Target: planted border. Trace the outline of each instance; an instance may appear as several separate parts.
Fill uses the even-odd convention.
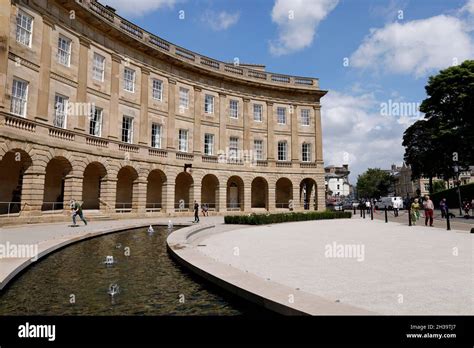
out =
[[[233,215],[225,216],[224,220],[226,224],[239,224],[256,225],[269,224],[298,221],[319,220],[331,219],[352,218],[352,212],[333,212],[327,211],[325,212],[301,212],[283,213],[261,214],[239,215]]]

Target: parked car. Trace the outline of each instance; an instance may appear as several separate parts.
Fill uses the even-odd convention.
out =
[[[375,203],[375,207],[378,209],[382,209],[386,208],[391,210],[395,207],[401,209],[403,209],[403,201],[402,197],[382,197]]]

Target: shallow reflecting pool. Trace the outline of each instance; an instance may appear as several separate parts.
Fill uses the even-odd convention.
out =
[[[191,274],[176,264],[169,256],[166,249],[166,238],[169,233],[167,228],[155,226],[155,233],[148,233],[146,228],[135,229],[101,236],[71,245],[46,257],[30,267],[0,293],[0,315],[186,315],[251,315],[266,316],[271,314],[263,309],[233,297]],[[111,296],[109,292],[112,284],[118,285],[118,294]],[[110,265],[104,263],[106,256],[113,256],[114,263]]]

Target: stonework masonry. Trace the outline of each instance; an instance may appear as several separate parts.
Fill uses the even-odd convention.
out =
[[[207,206],[212,214],[312,210],[325,210],[320,98],[327,93],[319,88],[319,79],[276,74],[248,65],[235,65],[215,60],[172,44],[138,27],[96,1],[37,0],[33,1],[0,0],[0,224],[49,221],[69,219],[69,203],[72,198],[81,201],[88,216],[94,219],[189,214],[195,200]]]

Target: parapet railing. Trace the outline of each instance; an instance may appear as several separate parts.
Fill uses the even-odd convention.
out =
[[[91,152],[95,152],[95,148],[106,149],[119,152],[126,159],[131,159],[132,156],[139,156],[145,158],[149,156],[157,158],[161,161],[169,161],[186,163],[195,162],[209,163],[210,165],[225,166],[244,166],[267,167],[275,166],[281,168],[297,168],[298,164],[291,161],[277,161],[272,159],[268,160],[264,159],[260,160],[245,160],[239,157],[235,158],[231,156],[222,160],[217,156],[181,152],[173,149],[165,149],[150,147],[145,145],[125,143],[118,140],[98,137],[71,130],[60,129],[56,127],[30,119],[25,118],[8,112],[0,111],[0,126],[5,126],[5,128],[13,128],[15,132],[22,132],[35,133],[34,137],[41,136],[55,138],[55,141],[64,141],[68,143],[79,143],[91,147]],[[303,169],[317,168],[320,165],[315,162],[300,162],[299,167]],[[107,207],[113,210],[113,207]]]
[[[118,15],[113,11],[96,1],[92,0],[75,0],[80,6],[101,19],[104,19],[107,24],[111,25],[120,31],[143,43],[177,59],[184,61],[208,70],[221,72],[230,75],[260,82],[264,81],[267,83],[275,85],[287,85],[315,89],[319,89],[319,81],[317,78],[294,76],[256,70],[237,64],[231,64],[213,59],[199,54],[173,44],[153,34],[148,32]]]

